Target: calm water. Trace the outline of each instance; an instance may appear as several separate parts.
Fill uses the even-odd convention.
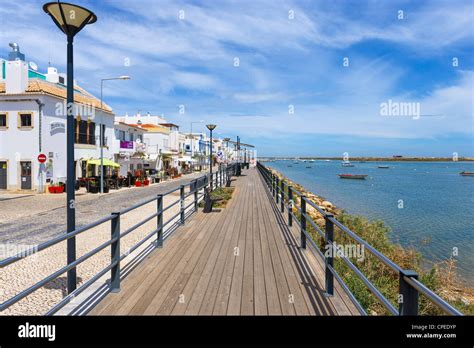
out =
[[[439,261],[450,257],[454,246],[458,248],[458,267],[460,275],[464,277],[467,283],[472,286],[474,282],[474,177],[464,177],[458,174],[462,171],[474,171],[474,162],[370,162],[362,163],[354,162],[355,167],[342,167],[339,161],[325,161],[317,160],[313,163],[288,161],[284,160],[266,163],[309,190],[325,198],[350,213],[365,216],[371,219],[382,219],[392,230],[391,238],[405,246],[413,246],[419,250],[428,261]],[[342,173],[369,174],[367,180],[353,180],[341,179],[336,175]],[[390,169],[378,169],[378,165],[388,165]],[[399,200],[403,200],[403,208],[399,209]]]

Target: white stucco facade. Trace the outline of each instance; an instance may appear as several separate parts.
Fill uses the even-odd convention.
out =
[[[40,183],[66,181],[66,115],[56,115],[58,105],[64,103],[61,99],[53,96],[43,95],[32,96],[28,95],[5,96],[0,94],[0,114],[7,114],[7,127],[0,128],[0,165],[6,165],[7,173],[7,190],[17,190],[22,189],[22,183],[21,162],[29,162],[31,166],[31,187],[27,188],[23,184],[23,190],[34,190],[40,187]],[[91,144],[75,143],[76,178],[82,176],[82,162],[100,157],[99,136],[99,125],[96,124],[95,133],[90,135]],[[82,120],[86,119],[93,123],[98,120],[105,125],[105,136],[104,157],[113,160],[113,151],[111,147],[114,138],[113,127],[113,115],[109,113],[103,113],[96,110],[94,115],[78,115]],[[32,114],[32,127],[20,127],[20,114]],[[44,165],[40,165],[37,158],[40,153],[47,155],[47,160]]]
[[[29,68],[27,63],[22,60],[0,60],[0,65],[4,66],[6,74],[2,74],[0,82],[0,190],[38,190],[43,191],[47,184],[66,181],[67,152],[66,147],[66,90],[64,74],[60,74],[52,67],[48,68],[48,73],[43,74]],[[100,101],[78,86],[74,84],[74,129],[76,178],[85,175],[87,160],[100,158],[99,136],[101,123],[104,130],[104,157],[113,160],[114,116],[109,107],[104,104],[104,110],[100,109]],[[46,163],[40,164],[37,158],[40,153],[47,157]]]

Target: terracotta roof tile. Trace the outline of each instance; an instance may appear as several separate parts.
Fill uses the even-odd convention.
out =
[[[25,95],[34,94],[46,94],[58,97],[63,99],[67,99],[67,91],[66,86],[63,86],[39,79],[30,79],[27,89],[25,93],[15,94],[6,94],[5,83],[0,83],[0,95],[18,95],[27,94]],[[96,108],[100,110],[100,100],[96,98],[91,94],[86,91],[82,88],[76,85],[75,87],[74,100],[77,103],[91,105]],[[103,110],[110,113],[112,112],[112,108],[103,102]]]
[[[169,134],[169,128],[160,125],[150,124],[129,124],[129,125],[145,129],[149,132],[152,133],[160,133]]]

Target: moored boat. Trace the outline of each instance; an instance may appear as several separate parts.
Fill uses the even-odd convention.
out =
[[[383,169],[387,169],[390,167],[387,165],[381,165],[379,166],[378,167],[378,168]]]
[[[474,176],[474,172],[468,172],[464,171],[459,173],[461,174],[459,175],[466,176]]]
[[[342,179],[355,179],[364,180],[369,175],[363,174],[338,174],[338,176]]]

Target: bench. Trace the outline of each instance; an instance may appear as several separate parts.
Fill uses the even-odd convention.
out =
[[[211,196],[211,192],[212,192],[209,187],[206,187],[204,190],[204,206],[203,211],[204,213],[208,213],[212,212],[212,210],[214,202],[220,201],[224,199],[220,198],[212,198]]]

